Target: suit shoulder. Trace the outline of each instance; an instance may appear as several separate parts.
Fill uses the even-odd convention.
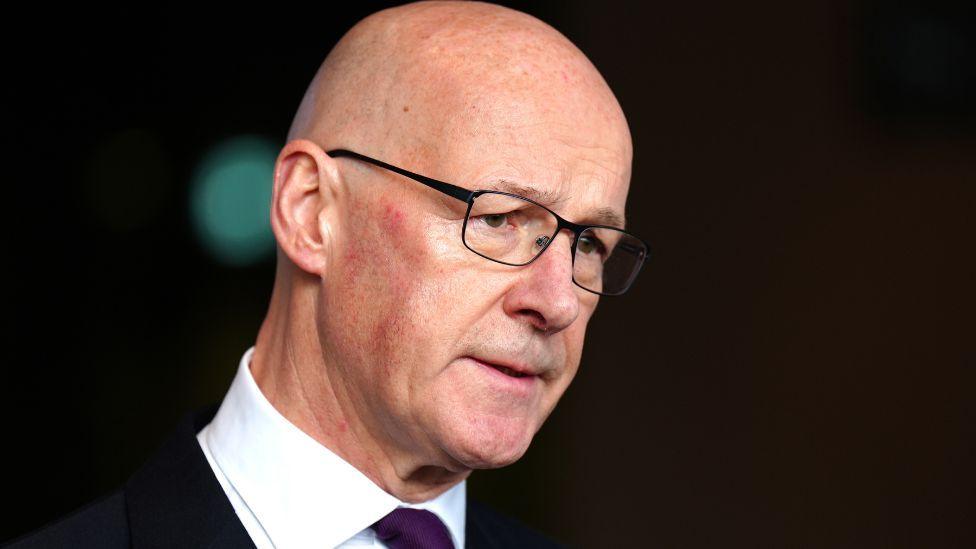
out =
[[[466,529],[467,545],[471,547],[514,547],[537,548],[564,548],[565,546],[551,539],[542,533],[526,525],[515,519],[498,512],[487,505],[478,501],[469,499],[468,504],[468,522]]]
[[[110,549],[129,547],[129,534],[124,493],[120,490],[90,504],[36,531],[15,540],[8,545],[4,545],[4,549],[61,548],[75,548],[94,547]]]

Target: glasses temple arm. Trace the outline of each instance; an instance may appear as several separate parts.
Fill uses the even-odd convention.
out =
[[[452,197],[467,203],[473,192],[464,188],[408,171],[403,169],[349,150],[341,149],[337,149],[326,152],[332,158],[345,157],[353,158],[383,168],[414,180]]]

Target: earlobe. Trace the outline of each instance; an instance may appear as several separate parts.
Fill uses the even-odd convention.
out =
[[[307,140],[299,139],[288,142],[280,153],[275,165],[271,210],[271,226],[279,246],[292,262],[302,270],[320,276],[324,275],[330,247],[335,207],[335,193],[340,175],[335,162],[316,144]]]

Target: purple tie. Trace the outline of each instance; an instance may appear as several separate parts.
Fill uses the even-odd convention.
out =
[[[455,549],[446,525],[431,511],[409,508],[398,508],[393,511],[372,525],[378,536],[390,549]]]

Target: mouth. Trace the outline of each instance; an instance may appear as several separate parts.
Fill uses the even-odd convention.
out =
[[[511,377],[519,378],[526,377],[530,374],[523,374],[525,373],[518,372],[507,367],[493,364],[487,363],[488,365],[505,374]]]
[[[528,367],[512,365],[510,366],[500,364],[474,357],[468,356],[467,358],[483,366],[494,370],[508,377],[516,379],[530,378],[536,378],[541,376],[531,373]]]

